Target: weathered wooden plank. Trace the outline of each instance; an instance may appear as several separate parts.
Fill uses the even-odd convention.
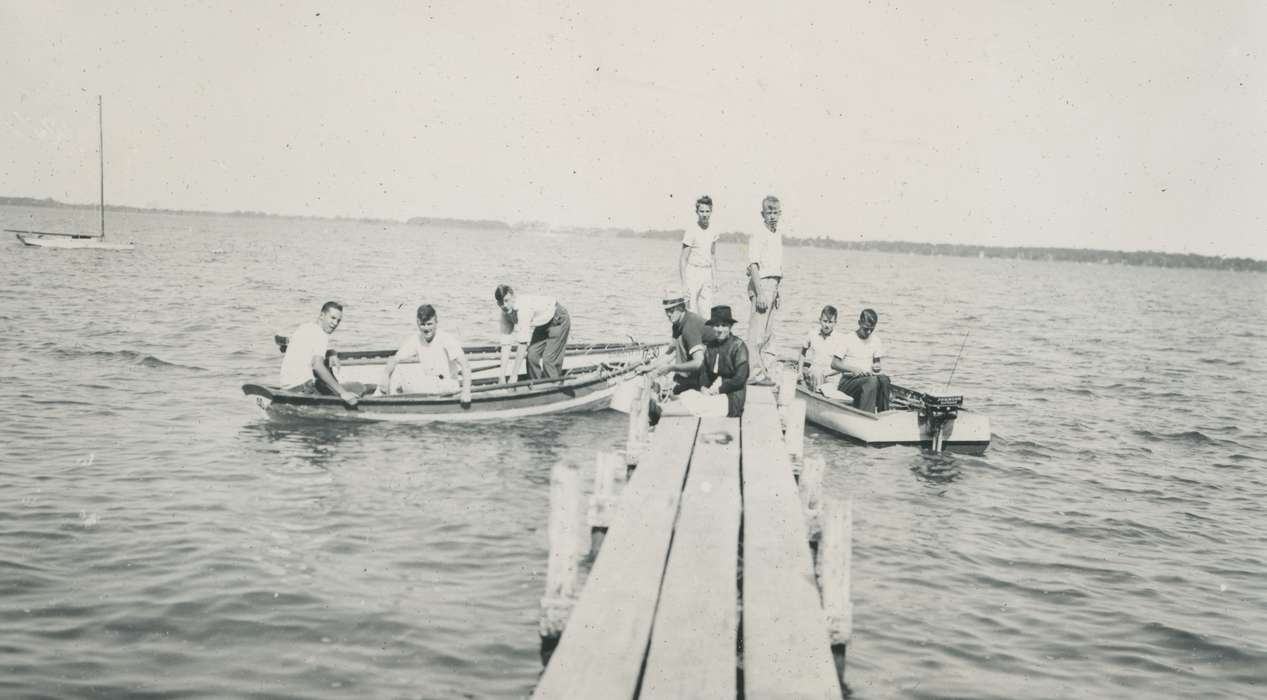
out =
[[[640,698],[734,698],[737,692],[736,651],[738,629],[737,555],[741,510],[739,471],[740,450],[738,418],[708,418],[701,422],[680,507],[655,619]]]
[[[651,627],[686,472],[699,423],[699,418],[668,417],[661,419],[636,472],[624,491],[600,554],[592,570],[556,650],[535,691],[534,698],[633,698],[650,636]]]
[[[743,501],[743,657],[745,698],[840,698],[840,691],[823,612],[815,582],[799,496],[785,447],[781,439],[777,409],[768,390],[751,386],[741,428]]]

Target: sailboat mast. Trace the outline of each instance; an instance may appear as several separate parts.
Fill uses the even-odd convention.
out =
[[[104,145],[102,111],[102,99],[99,94],[98,99],[99,123],[99,171],[100,193],[100,215],[101,237],[104,241],[105,235],[104,194]]]

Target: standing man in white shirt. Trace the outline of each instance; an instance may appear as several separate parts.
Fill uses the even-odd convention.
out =
[[[524,294],[518,296],[509,285],[501,284],[495,290],[495,299],[500,309],[501,338],[499,379],[504,383],[513,381],[513,370],[526,360],[526,370],[529,380],[545,377],[554,378],[561,376],[568,337],[570,333],[570,317],[566,309],[552,297]],[[517,344],[518,348],[514,363],[510,364],[510,347]]]
[[[316,321],[304,323],[295,329],[289,336],[281,368],[279,384],[282,390],[302,393],[336,395],[350,406],[355,406],[359,399],[358,393],[343,387],[326,364],[329,337],[340,324],[343,316],[343,306],[335,301],[328,301],[322,307]]]
[[[769,383],[765,354],[774,333],[774,323],[776,311],[781,305],[779,290],[783,276],[783,258],[782,235],[777,229],[781,213],[781,205],[777,197],[770,195],[763,199],[761,213],[765,228],[749,237],[748,294],[752,307],[749,321],[747,344],[753,369],[753,376],[749,383]]]
[[[714,265],[717,239],[717,232],[708,230],[713,204],[710,196],[704,194],[695,202],[695,210],[697,217],[697,230],[688,230],[684,233],[679,260],[679,273],[682,286],[686,293],[687,310],[698,314],[711,309],[715,285]]]

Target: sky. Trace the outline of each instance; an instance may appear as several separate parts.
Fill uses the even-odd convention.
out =
[[[573,3],[548,2],[126,3],[0,0],[0,194],[87,203],[98,200],[96,96],[104,97],[107,202],[142,207],[405,219],[416,216],[538,221],[551,225],[675,229],[693,225],[693,201],[706,192],[715,200],[714,225],[724,231],[755,231],[763,195],[781,197],[786,235],[980,245],[1077,247],[1267,258],[1267,2],[1141,0],[818,2]]]

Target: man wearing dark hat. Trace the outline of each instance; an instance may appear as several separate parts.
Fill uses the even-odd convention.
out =
[[[681,291],[671,288],[665,291],[661,305],[672,326],[672,341],[669,350],[670,363],[657,367],[652,373],[656,376],[670,372],[674,372],[674,383],[673,394],[679,394],[685,391],[700,388],[699,379],[706,342],[715,335],[707,325],[704,318],[697,313],[687,310],[687,299]]]
[[[881,373],[880,361],[885,353],[880,337],[874,333],[878,320],[878,315],[872,308],[861,311],[856,332],[845,335],[840,343],[835,346],[831,367],[843,374],[837,389],[852,397],[855,408],[868,412],[880,412],[889,410],[890,381],[888,376]]]
[[[682,406],[687,413],[702,417],[738,417],[743,414],[749,370],[749,358],[746,344],[731,333],[735,321],[729,306],[721,305],[712,307],[710,316],[706,323],[714,332],[714,337],[706,342],[699,377],[700,389],[684,391],[680,396]]]

